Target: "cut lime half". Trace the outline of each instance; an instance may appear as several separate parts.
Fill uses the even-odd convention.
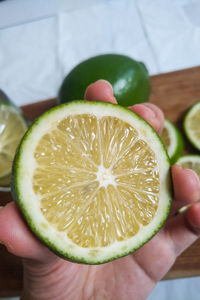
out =
[[[163,131],[161,135],[161,138],[166,148],[171,161],[171,164],[174,164],[181,155],[182,155],[184,144],[182,135],[178,129],[173,123],[166,119],[165,119],[164,123],[164,127]]]
[[[12,105],[10,103],[6,104],[0,99],[0,186],[9,186],[10,182],[10,177],[12,166],[13,161],[17,146],[18,146],[21,139],[27,129],[27,123],[23,117],[20,111]]]
[[[163,224],[169,213],[171,201],[170,162],[165,149],[159,137],[149,124],[140,117],[129,110],[118,105],[100,102],[75,101],[67,104],[59,105],[40,116],[32,125],[25,135],[21,143],[16,156],[13,171],[12,193],[29,225],[33,232],[51,249],[60,256],[73,261],[91,264],[103,263],[126,255],[136,250],[153,237]]]
[[[193,105],[191,109],[189,110],[184,119],[184,127],[185,133],[188,139],[191,143],[196,149],[200,150],[200,102],[198,102],[194,105]]]

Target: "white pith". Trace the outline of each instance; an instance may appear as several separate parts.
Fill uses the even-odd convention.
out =
[[[146,123],[124,110],[114,106],[98,105],[96,102],[94,105],[90,104],[71,103],[64,108],[55,110],[39,120],[40,126],[35,126],[24,141],[21,156],[23,163],[19,162],[18,166],[17,183],[19,192],[19,196],[29,217],[35,225],[35,227],[45,239],[49,238],[53,244],[55,244],[57,249],[74,257],[83,258],[88,262],[103,261],[127,252],[141,244],[151,236],[165,217],[169,206],[169,184],[170,180],[169,169],[169,163],[166,155],[163,150],[163,147],[155,133],[151,129],[147,127]],[[138,132],[140,137],[149,144],[156,155],[158,162],[160,178],[160,192],[159,194],[160,200],[156,216],[148,226],[141,226],[140,232],[133,237],[123,242],[116,242],[107,247],[101,248],[83,248],[75,244],[67,237],[65,232],[59,232],[47,222],[40,210],[39,199],[35,194],[32,187],[32,179],[36,163],[33,154],[39,141],[42,136],[57,126],[58,122],[69,115],[78,114],[92,114],[99,118],[110,116],[117,117],[135,128]],[[100,166],[97,174],[97,178],[102,186],[106,186],[110,184],[116,185],[114,178],[109,169]]]
[[[110,168],[106,168],[101,164],[98,168],[97,176],[97,180],[99,183],[100,184],[99,187],[106,187],[110,184],[114,186],[116,186],[115,178],[116,177],[112,175]]]
[[[170,144],[167,148],[168,153],[170,158],[173,156],[176,151],[176,150],[178,146],[178,141],[176,131],[174,127],[166,120],[165,119],[164,126],[167,130],[169,135],[170,140]]]

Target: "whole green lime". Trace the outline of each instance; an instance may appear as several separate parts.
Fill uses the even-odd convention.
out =
[[[59,103],[64,103],[76,99],[81,99],[84,97],[84,93],[88,85],[100,79],[106,80],[110,82],[113,88],[114,94],[119,104],[125,106],[130,106],[134,104],[144,102],[148,100],[150,93],[150,80],[148,71],[144,63],[134,60],[127,56],[115,54],[106,54],[93,57],[82,62],[75,67],[65,78],[60,88],[58,98]]]

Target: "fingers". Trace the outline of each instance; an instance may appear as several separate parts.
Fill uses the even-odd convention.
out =
[[[196,203],[196,204],[190,206],[185,213],[186,219],[190,228],[193,232],[199,236],[200,234],[200,203]]]
[[[99,101],[108,102],[112,103],[117,104],[117,102],[113,94],[113,90],[111,84],[107,81],[103,80],[99,80],[89,85],[85,92],[84,98],[87,100],[92,101]]]
[[[162,111],[155,105],[150,103],[145,103],[141,104],[137,104],[130,107],[128,108],[135,112],[148,122],[157,132],[159,134],[161,134],[162,131],[164,126],[164,115]]]
[[[164,124],[164,115],[162,111],[155,105],[150,103],[145,103],[141,104],[137,104],[133,106],[129,107],[129,109],[133,111],[139,115],[149,123],[158,133],[159,134],[161,134]],[[84,97],[86,100],[93,101],[102,101],[117,104],[117,102],[113,94],[113,90],[111,84],[107,81],[103,80],[99,80],[87,87]]]
[[[171,213],[172,216],[175,213],[181,208],[186,205],[194,203],[200,199],[200,182],[198,177],[195,172],[189,169],[184,169],[177,165],[173,165],[171,171],[172,171],[172,175],[174,194],[174,201],[172,202]]]
[[[177,215],[176,217],[168,219],[166,225],[147,243],[141,248],[137,251],[132,254],[133,257],[144,270],[146,274],[156,282],[162,278],[168,271],[174,263],[177,257],[187,248],[197,240],[200,235],[200,203],[196,203],[191,205],[185,213]]]
[[[31,232],[28,228],[18,210],[15,203],[13,202],[8,204],[0,210],[0,242],[5,245],[9,252],[15,255],[25,258],[33,259],[39,261],[45,262],[49,262],[54,259],[55,255],[43,245]]]
[[[180,214],[173,218],[169,219],[166,225],[165,230],[165,234],[171,241],[176,257],[179,255],[187,248],[193,243],[197,240],[200,235],[200,203],[195,203],[190,206],[183,214]]]

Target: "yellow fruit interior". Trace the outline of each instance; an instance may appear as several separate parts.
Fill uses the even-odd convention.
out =
[[[200,141],[200,132],[199,128],[200,120],[200,108],[196,110],[191,116],[189,120],[189,127],[192,132],[192,133],[194,137],[197,141]]]
[[[144,226],[148,225],[154,217],[158,207],[160,185],[157,161],[154,153],[146,142],[139,138],[137,131],[127,123],[115,117],[108,117],[98,118],[93,115],[83,114],[69,116],[60,121],[51,132],[44,135],[40,140],[35,151],[35,159],[37,163],[33,177],[33,188],[40,200],[41,212],[50,224],[59,231],[66,232],[68,238],[81,247],[105,247],[117,241],[122,241],[132,237]]]
[[[23,121],[22,120],[20,115],[19,117],[19,113],[14,111],[15,110],[10,109],[10,107],[5,105],[1,105],[0,108],[0,177],[4,183],[4,185],[8,184],[10,180],[8,175],[10,174],[13,161],[17,146],[18,146],[21,139],[25,132],[26,128],[25,122]]]
[[[170,138],[169,133],[166,127],[165,126],[162,132],[161,138],[166,148],[168,148],[170,145]]]

